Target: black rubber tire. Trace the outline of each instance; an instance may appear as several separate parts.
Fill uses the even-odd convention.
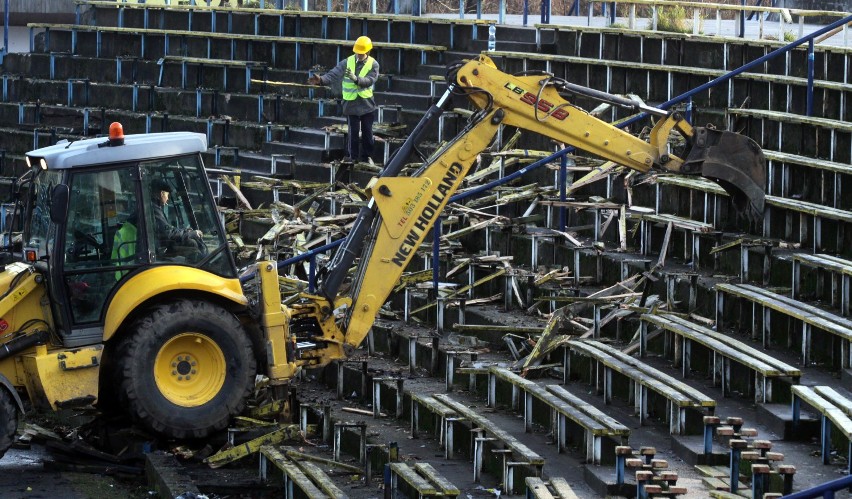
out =
[[[17,404],[11,394],[4,388],[0,385],[0,458],[2,458],[7,450],[11,447],[15,437],[18,425],[20,415]]]
[[[235,315],[218,306],[204,301],[178,300],[173,303],[158,305],[135,321],[129,332],[130,336],[122,343],[116,360],[120,368],[120,399],[135,421],[158,435],[179,439],[205,438],[214,432],[225,428],[232,417],[239,414],[244,409],[247,398],[254,386],[257,365],[250,338]],[[225,373],[204,373],[223,376],[222,385],[207,401],[195,406],[188,406],[175,403],[160,388],[155,372],[155,364],[159,354],[171,351],[169,344],[188,334],[206,336],[224,356]]]

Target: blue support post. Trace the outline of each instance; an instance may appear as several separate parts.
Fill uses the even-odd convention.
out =
[[[704,453],[706,457],[712,454],[713,444],[713,436],[717,428],[720,424],[720,419],[716,416],[704,416],[704,431],[703,435],[704,439]]]
[[[741,449],[739,448],[732,447],[730,454],[730,492],[735,494],[738,488],[740,472],[739,472],[741,453]]]
[[[84,108],[83,113],[83,136],[88,136],[89,120],[89,108]]]
[[[145,8],[143,10],[143,28],[148,30],[149,26],[149,9]]]
[[[8,75],[4,74],[3,77],[2,94],[2,98],[3,102],[8,102]]]
[[[138,84],[134,82],[132,92],[132,111],[137,112],[138,104],[138,92],[139,86]]]
[[[625,472],[626,460],[627,456],[623,454],[616,454],[616,484],[621,486],[624,482],[625,476]]]
[[[610,8],[610,25],[615,24],[616,20],[616,2],[612,2]]]
[[[197,89],[196,87],[196,116],[198,119],[201,115],[202,101],[202,90],[199,86]]]
[[[549,24],[550,22],[551,4],[551,0],[541,0],[541,13],[540,22],[543,24]]]
[[[506,5],[505,0],[499,0],[498,22],[498,24],[505,24],[505,19]]]
[[[24,104],[23,102],[19,102],[18,107],[18,124],[20,125],[24,123],[25,109]]]
[[[259,124],[263,123],[264,101],[263,95],[262,94],[258,94],[258,104],[257,108],[258,110],[257,119]]]
[[[152,117],[151,113],[147,113],[145,119],[145,133],[147,134],[152,133]]]
[[[830,464],[831,456],[831,432],[832,424],[826,415],[821,415],[821,455],[823,464]]]
[[[742,10],[739,13],[739,21],[740,37],[743,38],[745,37],[745,12],[746,11]],[[746,0],[741,0],[741,6],[745,6],[746,4]]]
[[[207,138],[208,144],[212,144],[213,135],[213,120],[212,118],[208,118],[207,125]]]
[[[529,5],[529,0],[523,0],[523,21],[522,25],[527,27],[528,23]]]
[[[752,498],[763,498],[766,487],[766,473],[755,473],[754,470],[755,466],[753,466],[752,479]]]
[[[813,116],[814,84],[814,67],[815,59],[813,38],[810,38],[808,45],[808,73],[807,96],[806,116]]]

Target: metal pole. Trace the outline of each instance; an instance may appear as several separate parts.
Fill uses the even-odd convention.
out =
[[[813,116],[813,97],[814,75],[814,64],[815,60],[814,47],[814,41],[812,37],[808,43],[808,73],[807,96],[806,116]]]

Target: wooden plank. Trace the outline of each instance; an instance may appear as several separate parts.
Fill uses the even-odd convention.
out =
[[[418,474],[410,467],[404,463],[390,463],[391,472],[401,478],[412,487],[421,495],[436,495],[437,491],[434,486]]]
[[[456,416],[456,411],[439,402],[429,395],[423,395],[410,391],[405,391],[409,396],[419,404],[424,406],[432,412],[444,418]]]
[[[232,448],[221,451],[203,460],[203,462],[214,469],[241,459],[259,451],[261,447],[279,443],[289,439],[300,439],[300,430],[299,425],[285,425],[276,430]]]
[[[567,342],[572,350],[592,358],[603,363],[608,367],[654,391],[667,398],[680,407],[689,406],[693,405],[692,401],[685,395],[672,389],[656,379],[648,378],[640,371],[612,356],[584,342],[578,342],[574,339]]]
[[[542,457],[504,430],[496,426],[493,422],[466,406],[454,400],[446,394],[435,394],[434,398],[450,407],[481,428],[485,429],[492,436],[500,440],[508,447],[520,458],[532,465],[543,465],[546,460]]]
[[[847,260],[829,255],[819,254],[813,254],[797,253],[792,256],[792,259],[813,267],[824,269],[843,274],[852,274],[852,261]]]
[[[262,446],[259,451],[262,455],[266,457],[268,463],[271,463],[285,473],[288,477],[298,488],[302,490],[309,499],[324,499],[328,497],[291,461],[281,452],[271,446]]]
[[[839,173],[852,174],[852,165],[828,161],[826,160],[775,151],[763,150],[764,155],[767,160],[781,162],[789,164],[794,164],[811,168],[825,170]]]
[[[331,479],[324,471],[314,464],[308,461],[295,461],[296,465],[315,483],[316,483],[323,492],[333,499],[348,499],[348,495],[347,495],[333,483]]]
[[[829,386],[815,386],[814,389],[818,394],[842,410],[847,416],[852,416],[852,401],[845,397]]]
[[[555,498],[548,488],[544,481],[540,478],[536,477],[526,477],[525,479],[527,491],[527,498],[544,499],[555,499]]]
[[[801,385],[793,385],[792,390],[793,394],[822,414],[827,417],[834,423],[834,427],[845,435],[847,439],[852,439],[852,420],[839,408],[834,405],[815,391],[814,388]]]
[[[641,318],[645,321],[699,343],[735,361],[761,373],[765,376],[788,376],[797,377],[801,376],[801,370],[783,362],[738,340],[696,324],[672,314],[660,314],[656,315],[644,314]]]
[[[455,485],[442,475],[429,463],[416,463],[414,469],[432,483],[440,490],[438,492],[443,495],[456,496],[460,494],[460,490]]]
[[[686,384],[610,346],[595,340],[572,340],[568,342],[572,348],[581,348],[593,355],[600,355],[603,360],[608,358],[610,363],[614,360],[638,374],[634,374],[633,379],[665,396],[680,406],[690,406],[715,407],[715,400]],[[586,345],[580,345],[581,341]]]
[[[567,391],[564,387],[557,385],[547,385],[546,389],[561,401],[565,402],[578,409],[593,419],[606,426],[614,435],[629,435],[630,429],[615,419],[596,408],[592,405]]]
[[[789,123],[804,124],[827,129],[845,132],[852,132],[852,123],[837,120],[777,111],[770,111],[747,108],[731,108],[727,110],[729,114]]]
[[[414,21],[424,23],[470,25],[486,25],[495,24],[493,20],[469,18],[429,18],[417,16],[399,15],[393,15],[392,18],[386,15],[357,12],[343,12],[299,10],[297,15],[302,18],[353,18],[359,20],[370,20],[408,22]],[[205,5],[202,1],[194,5],[174,3],[168,5],[164,4],[134,3],[121,3],[119,7],[133,9],[182,11],[215,12],[238,14],[253,14],[276,16],[283,15],[294,15],[294,10],[251,7],[244,6],[232,7],[226,5]],[[76,0],[74,4],[98,7],[105,7],[114,11],[118,5],[115,0]]]
[[[229,40],[238,40],[277,43],[310,43],[308,44],[351,47],[352,42],[348,40],[298,37],[259,35],[163,29],[141,28],[125,28],[72,24],[36,23],[28,23],[27,27],[33,29],[47,29],[61,31],[95,32],[161,36],[199,38]],[[433,52],[440,52],[448,50],[445,46],[418,44],[374,42],[374,49],[389,48]]]
[[[786,198],[767,195],[765,199],[766,204],[777,207],[827,219],[837,220],[843,222],[852,223],[852,211],[843,210],[829,207],[819,204]]]
[[[565,403],[533,382],[522,378],[503,368],[493,367],[489,371],[496,376],[516,386],[529,393],[541,401],[570,419],[584,428],[590,431],[595,435],[612,435],[616,433],[602,423],[590,417],[578,408],[571,405],[566,406]],[[623,429],[618,429],[622,433],[624,429],[629,435],[629,429],[615,422],[617,426],[622,426]]]
[[[759,287],[746,284],[731,284],[719,283],[717,287],[757,298],[761,301],[765,302],[775,310],[791,315],[795,312],[797,317],[840,336],[852,340],[852,320],[837,315],[819,308],[783,295],[778,294]],[[833,327],[828,324],[833,324]]]
[[[560,477],[552,477],[550,480],[550,484],[557,496],[561,499],[579,499],[579,497],[572,489],[568,483],[564,478]]]

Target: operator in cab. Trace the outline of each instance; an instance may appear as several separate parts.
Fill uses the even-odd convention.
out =
[[[152,208],[155,231],[160,248],[167,248],[173,243],[183,246],[198,246],[199,248],[203,246],[202,238],[203,234],[200,230],[196,230],[191,228],[182,229],[175,227],[168,222],[165,213],[165,207],[168,203],[172,189],[167,181],[160,179],[156,179],[151,182],[152,204]]]

